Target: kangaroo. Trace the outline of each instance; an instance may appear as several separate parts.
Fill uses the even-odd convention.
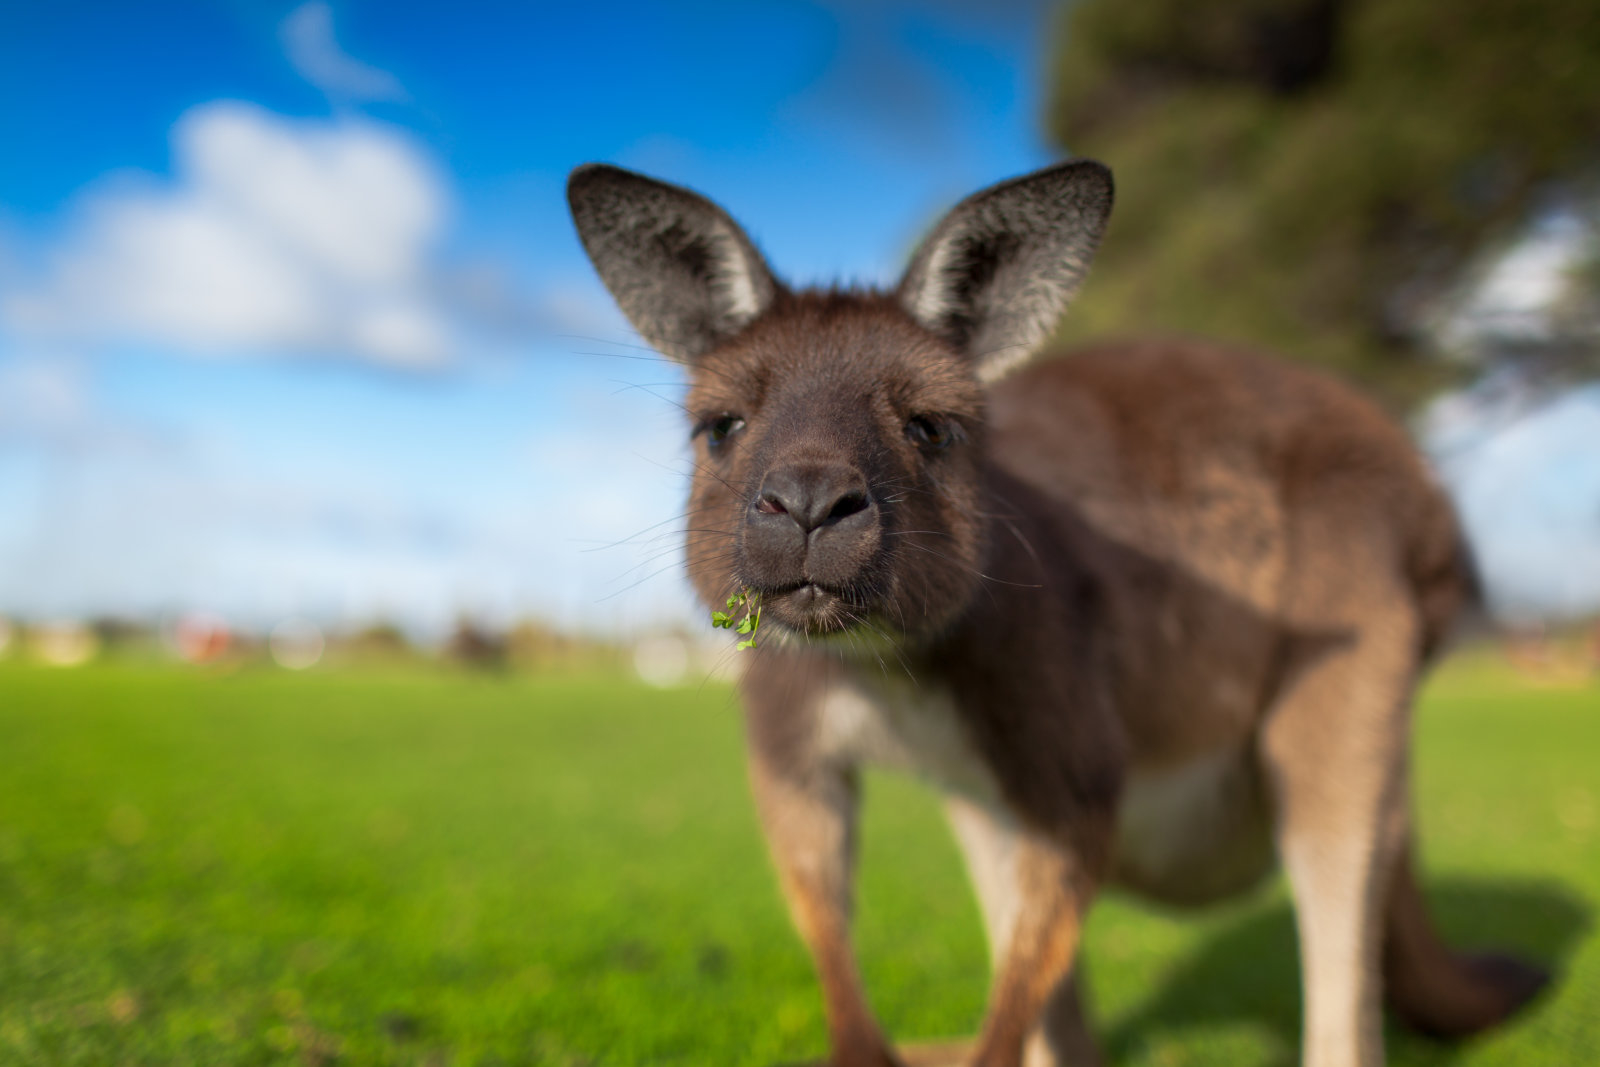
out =
[[[1402,431],[1351,390],[1312,371],[1190,339],[1103,344],[1056,359],[1036,359],[1084,276],[1113,206],[1113,178],[1103,164],[1079,159],[996,185],[961,201],[928,235],[893,291],[791,289],[776,278],[748,236],[721,208],[693,192],[604,164],[582,165],[569,176],[568,200],[583,247],[624,314],[648,343],[687,368],[695,459],[687,522],[687,574],[708,607],[741,593],[760,606],[759,642],[741,683],[753,794],[793,919],[820,975],[834,1067],[903,1064],[869,1009],[849,939],[859,767],[869,763],[912,771],[941,789],[984,916],[993,962],[989,1007],[978,1038],[952,1055],[980,1067],[1099,1063],[1080,1000],[1079,934],[1098,892],[1115,887],[1167,905],[1199,905],[1248,889],[1281,862],[1295,901],[1304,995],[1303,1063],[1311,1067],[1371,1067],[1382,1062],[1382,1003],[1414,1028],[1451,1038],[1503,1021],[1543,985],[1541,970],[1505,956],[1456,954],[1435,934],[1417,884],[1408,796],[1408,728],[1418,679],[1477,590],[1455,514]]]

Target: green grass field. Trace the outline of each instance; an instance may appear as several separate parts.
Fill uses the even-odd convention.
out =
[[[8,1064],[767,1064],[817,1055],[825,1045],[816,983],[783,911],[746,796],[736,705],[723,687],[660,693],[619,681],[494,678],[435,672],[288,675],[259,668],[216,678],[173,668],[106,665],[72,672],[0,667],[0,1062]],[[1515,947],[1560,969],[1560,983],[1511,1028],[1455,1049],[1391,1033],[1392,1063],[1577,1065],[1600,1062],[1600,944],[1590,935],[1600,897],[1600,689],[1534,690],[1485,665],[1462,665],[1433,685],[1421,710],[1417,751],[1427,887],[1454,941]],[[1112,897],[1096,907],[1086,941],[1096,1012],[1105,1046],[1119,1064],[1293,1064],[1299,1013],[1292,924],[1280,884],[1241,905],[1195,917],[1158,916]],[[933,798],[913,784],[870,780],[858,940],[872,997],[889,1030],[902,1039],[969,1033],[982,1015],[987,961],[977,914]]]

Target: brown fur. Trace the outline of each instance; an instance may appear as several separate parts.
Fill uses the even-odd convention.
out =
[[[1353,817],[1371,824],[1404,799],[1394,779],[1403,772],[1408,701],[1426,650],[1438,646],[1455,607],[1469,596],[1468,567],[1450,510],[1405,439],[1381,414],[1331,380],[1242,353],[1185,341],[1106,346],[1043,362],[996,387],[984,414],[894,336],[899,328],[878,301],[832,295],[795,298],[795,319],[774,315],[750,352],[738,344],[719,354],[696,384],[690,405],[748,408],[727,391],[738,373],[756,375],[774,335],[829,339],[810,352],[830,367],[831,405],[883,383],[884,395],[915,395],[926,406],[922,375],[936,382],[940,407],[962,412],[989,449],[978,483],[913,491],[906,529],[940,529],[935,545],[953,560],[915,561],[935,599],[966,588],[965,612],[952,624],[891,581],[910,604],[881,610],[888,623],[932,630],[898,648],[917,679],[949,685],[975,748],[992,769],[1008,807],[1072,861],[1073,878],[1024,873],[1025,930],[1000,976],[977,1063],[1015,1063],[1024,1033],[1016,1020],[1037,1018],[1045,993],[1068,973],[1082,906],[1116,867],[1114,827],[1121,786],[1132,772],[1173,767],[1220,748],[1236,747],[1258,766],[1260,817],[1238,821],[1262,840],[1249,854],[1270,862],[1270,792],[1296,830],[1337,839]],[[1412,983],[1462,987],[1435,1032],[1465,1033],[1505,1016],[1518,998],[1446,965],[1419,907],[1392,915],[1388,954],[1433,961],[1428,979],[1392,962],[1406,1000],[1427,999]],[[755,752],[779,766],[799,765],[811,731],[791,690],[771,699],[773,663],[790,654],[766,648],[746,682]],[[717,474],[705,456],[693,496],[693,527],[725,529],[736,522],[742,471]],[[1166,902],[1193,902],[1203,870],[1130,871],[1118,881]],[[692,574],[712,604],[741,580],[724,558],[696,553]],[[882,477],[916,481],[906,466],[890,466]],[[855,665],[869,671],[902,671],[893,661]],[[1404,861],[1403,842],[1392,842],[1386,865]],[[887,343],[895,349],[875,365],[868,355]],[[788,373],[816,374],[801,360]],[[1378,894],[1384,874],[1365,877]]]
[[[1040,294],[1010,304],[980,288],[1006,272],[1009,245],[981,246],[1009,224],[1084,228],[1073,204],[1108,207],[1080,188],[1099,172],[1068,167],[1038,177],[1070,210],[1012,209],[1030,178],[985,193],[951,214],[895,294],[787,291],[762,274],[772,299],[742,318],[713,301],[735,328],[670,333],[691,340],[689,408],[699,427],[688,539],[689,576],[709,607],[746,588],[762,593],[762,640],[743,679],[754,793],[782,881],[824,987],[835,1066],[896,1063],[867,1005],[848,941],[858,765],[875,760],[919,772],[947,791],[987,916],[996,962],[989,1014],[969,1061],[987,1067],[1093,1061],[1075,979],[1078,932],[1097,892],[1111,885],[1171,904],[1204,903],[1252,885],[1281,857],[1296,898],[1306,987],[1305,1062],[1313,1067],[1369,1067],[1382,1061],[1378,1010],[1384,987],[1403,1018],[1435,1034],[1462,1035],[1502,1020],[1539,987],[1531,967],[1455,957],[1434,935],[1411,872],[1407,787],[1410,704],[1419,677],[1474,587],[1454,514],[1403,433],[1367,402],[1329,378],[1258,356],[1188,340],[1109,344],[1037,362],[985,389],[989,354],[961,348],[969,336],[1028,338]],[[626,308],[639,285],[628,262],[607,276]],[[687,192],[688,210],[733,225]],[[1056,276],[1068,293],[1082,265]],[[1062,241],[1081,260],[1093,243]]]

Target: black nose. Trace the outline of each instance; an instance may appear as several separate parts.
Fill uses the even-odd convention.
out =
[[[866,510],[870,503],[864,478],[853,468],[841,465],[791,465],[769,472],[763,481],[753,508],[760,515],[771,517],[786,515],[807,534],[818,528],[836,523]]]

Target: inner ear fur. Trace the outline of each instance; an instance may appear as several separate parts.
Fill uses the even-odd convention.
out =
[[[1111,170],[1093,160],[1076,160],[991,186],[967,198],[950,211],[915,253],[896,293],[904,308],[923,325],[970,355],[980,380],[994,381],[1027,361],[1053,330],[1081,283],[1107,223],[1114,200]]]
[[[780,287],[748,236],[719,206],[692,191],[606,164],[587,164],[574,169],[567,182],[568,203],[581,241],[600,277],[632,325],[657,351],[688,363],[737,332],[769,306]]]

